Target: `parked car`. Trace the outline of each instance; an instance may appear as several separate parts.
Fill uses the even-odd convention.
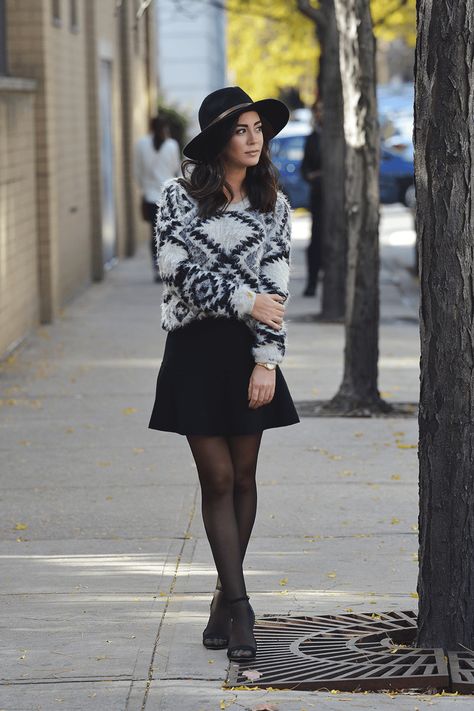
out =
[[[291,121],[270,143],[272,160],[279,172],[281,189],[286,193],[293,208],[309,208],[310,198],[310,189],[308,184],[301,175],[301,164],[303,159],[306,136],[312,131],[311,124],[295,121]],[[400,202],[412,208],[414,197],[414,174],[413,149],[411,141],[395,129],[389,131],[381,144],[379,183],[381,203],[393,203]]]
[[[270,147],[272,160],[279,172],[281,189],[288,195],[291,206],[295,209],[299,207],[309,208],[310,190],[308,183],[302,177],[300,168],[303,159],[306,136],[313,131],[310,124],[298,121],[291,121],[285,127],[270,143]]]

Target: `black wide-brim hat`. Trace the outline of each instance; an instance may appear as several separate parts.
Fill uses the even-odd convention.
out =
[[[268,137],[272,138],[282,130],[289,120],[290,112],[285,103],[276,99],[265,99],[254,102],[244,90],[237,86],[221,88],[206,96],[200,107],[198,115],[201,132],[185,145],[183,152],[185,156],[194,160],[203,161],[216,155],[224,147],[227,137],[225,129],[235,117],[246,111],[256,111],[268,125],[270,133]]]

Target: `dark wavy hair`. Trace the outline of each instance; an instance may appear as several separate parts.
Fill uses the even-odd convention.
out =
[[[233,117],[230,122],[223,121],[213,139],[218,151],[215,155],[211,155],[204,161],[185,159],[180,166],[184,177],[177,179],[190,195],[197,200],[199,216],[204,218],[221,214],[231,202],[234,196],[231,187],[225,179],[225,171],[222,153],[226,145],[233,135],[239,120],[239,116]],[[271,125],[261,116],[264,139],[261,154],[257,165],[248,167],[243,183],[252,208],[265,212],[270,212],[274,210],[278,189],[278,172],[271,160],[270,156],[269,141],[273,134]],[[228,200],[224,192],[224,186],[232,197]]]

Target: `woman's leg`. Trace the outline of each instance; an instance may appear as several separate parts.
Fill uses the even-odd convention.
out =
[[[241,541],[234,506],[234,469],[229,444],[225,437],[192,435],[187,437],[197,467],[202,493],[202,512],[204,524],[216,566],[227,600],[238,598],[246,595],[246,590],[242,567]],[[232,645],[253,644],[249,612],[245,606],[236,613],[232,630]]]
[[[228,437],[234,472],[234,507],[238,528],[242,560],[243,562],[255,520],[257,507],[257,495],[256,478],[257,460],[262,436],[262,432],[256,434],[233,436]]]

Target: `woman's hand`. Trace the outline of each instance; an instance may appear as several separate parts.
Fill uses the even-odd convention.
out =
[[[249,383],[248,391],[249,405],[250,409],[256,409],[261,406],[269,403],[273,398],[275,390],[276,374],[275,370],[270,371],[262,366],[255,365]]]
[[[252,317],[261,322],[278,330],[282,328],[283,317],[285,309],[283,305],[284,298],[277,294],[261,293],[257,293],[251,315]]]

